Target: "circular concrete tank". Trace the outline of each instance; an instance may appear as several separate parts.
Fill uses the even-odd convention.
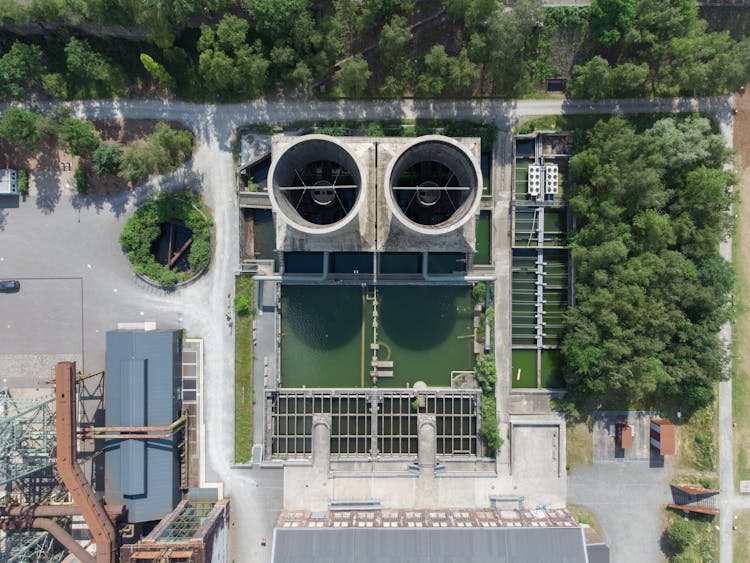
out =
[[[358,164],[354,155],[337,139],[323,135],[305,135],[286,146],[272,162],[269,172],[269,195],[274,209],[282,215],[285,221],[300,231],[312,234],[332,233],[350,223],[357,215],[364,199],[363,194],[366,187],[366,173]]]
[[[403,225],[416,232],[431,235],[444,234],[460,228],[476,214],[481,200],[482,184],[481,170],[477,161],[454,139],[437,135],[432,135],[419,138],[402,150],[390,163],[386,172],[387,185],[385,191],[387,202],[393,214]]]

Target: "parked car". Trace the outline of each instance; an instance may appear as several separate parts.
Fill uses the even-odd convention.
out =
[[[5,292],[14,292],[20,290],[20,282],[16,280],[0,280],[0,291]]]

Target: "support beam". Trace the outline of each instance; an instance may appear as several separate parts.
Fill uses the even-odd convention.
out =
[[[56,421],[57,443],[57,467],[64,484],[73,497],[74,502],[79,508],[97,546],[96,563],[115,563],[117,552],[117,538],[114,526],[106,512],[101,501],[96,497],[77,461],[76,423],[76,371],[74,362],[59,362],[56,367]]]

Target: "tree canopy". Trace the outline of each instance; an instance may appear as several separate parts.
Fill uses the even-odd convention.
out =
[[[570,238],[576,274],[576,304],[567,314],[568,327],[562,343],[570,398],[578,404],[615,398],[630,403],[658,406],[678,399],[686,412],[704,405],[713,397],[713,383],[725,376],[725,357],[717,331],[731,317],[730,296],[734,281],[732,267],[718,254],[718,244],[729,234],[732,175],[721,168],[728,156],[719,136],[704,117],[691,117],[683,119],[665,118],[640,134],[622,118],[599,122],[588,135],[585,148],[571,159],[570,166],[576,182],[569,194],[570,205],[580,227]]]

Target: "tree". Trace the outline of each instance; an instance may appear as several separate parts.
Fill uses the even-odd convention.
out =
[[[590,24],[593,38],[606,47],[614,47],[620,44],[624,39],[629,30],[631,30],[635,22],[638,4],[638,0],[592,0],[590,10]]]
[[[122,150],[120,145],[103,142],[101,142],[92,155],[92,165],[93,169],[98,176],[103,176],[117,173],[119,169],[122,157]]]
[[[567,85],[567,92],[570,97],[575,98],[589,98],[593,101],[610,97],[611,93],[611,67],[605,59],[599,56],[595,56],[585,64],[574,67],[572,76]]]
[[[297,92],[302,93],[308,92],[313,81],[313,76],[311,71],[307,65],[303,62],[299,61],[289,76],[289,80]]]
[[[367,84],[372,74],[370,70],[367,62],[360,54],[343,62],[337,77],[337,82],[346,96],[351,97],[358,97],[363,95],[367,87]]]
[[[442,45],[434,45],[424,58],[425,72],[419,76],[417,87],[418,94],[429,97],[440,95],[445,88],[445,80],[450,59]]]
[[[125,81],[122,71],[107,58],[93,50],[87,41],[71,37],[65,48],[66,62],[69,75],[69,86],[74,86],[81,97],[96,95],[109,96],[124,85]]]
[[[39,86],[44,69],[42,62],[42,49],[36,45],[28,45],[15,41],[9,50],[0,59],[0,91],[3,97],[14,99],[21,98],[29,87]]]
[[[15,107],[9,107],[4,111],[0,121],[0,137],[12,143],[18,143],[23,142],[30,150],[35,148],[37,144],[41,141],[43,134],[40,126],[43,118],[40,114]]]
[[[165,67],[157,62],[147,54],[141,52],[140,57],[141,62],[146,70],[166,88],[174,89],[176,85],[174,78],[166,71]]]
[[[290,36],[296,21],[303,19],[307,22],[306,15],[309,9],[309,0],[252,0],[247,7],[256,24],[256,28],[259,33],[273,40]]]
[[[264,92],[267,82],[269,62],[263,55],[261,43],[257,41],[252,45],[246,44],[246,36],[250,25],[246,21],[231,15],[225,15],[215,29],[205,25],[201,26],[201,35],[198,42],[199,60],[199,71],[205,82],[206,89],[215,97],[241,94],[250,97],[258,97]]]
[[[457,92],[467,91],[475,85],[480,77],[480,71],[478,66],[470,60],[467,49],[463,47],[457,56],[450,58],[448,68],[448,76],[449,86],[452,91]]]
[[[406,21],[402,16],[394,15],[387,24],[384,25],[381,31],[378,43],[378,48],[381,54],[384,65],[388,68],[399,67],[404,59],[408,46],[412,39],[412,32]]]
[[[60,121],[59,136],[60,140],[66,145],[71,154],[85,158],[89,158],[100,144],[100,140],[91,123],[87,121],[71,118],[65,118]]]
[[[732,199],[727,188],[735,179],[723,170],[726,151],[712,152],[714,134],[699,118],[689,117],[676,122],[670,118],[658,121],[641,134],[621,118],[599,122],[590,132],[584,149],[570,159],[570,169],[576,180],[569,193],[570,206],[581,228],[570,239],[576,275],[576,306],[568,310],[562,346],[569,400],[581,407],[613,398],[633,404],[664,405],[679,400],[683,412],[690,412],[712,400],[714,383],[725,374],[725,355],[717,331],[731,317],[732,266],[718,254],[718,242],[728,234],[732,219],[727,214]]]
[[[527,90],[530,77],[527,61],[532,54],[528,40],[535,32],[536,25],[543,19],[543,9],[540,2],[533,0],[519,0],[508,10],[498,6],[488,19],[487,32],[483,37],[486,42],[488,60],[496,88],[503,95],[511,96]]]
[[[43,75],[41,78],[42,88],[47,94],[53,98],[62,99],[68,99],[68,92],[67,83],[64,76],[59,73],[49,73]]]

